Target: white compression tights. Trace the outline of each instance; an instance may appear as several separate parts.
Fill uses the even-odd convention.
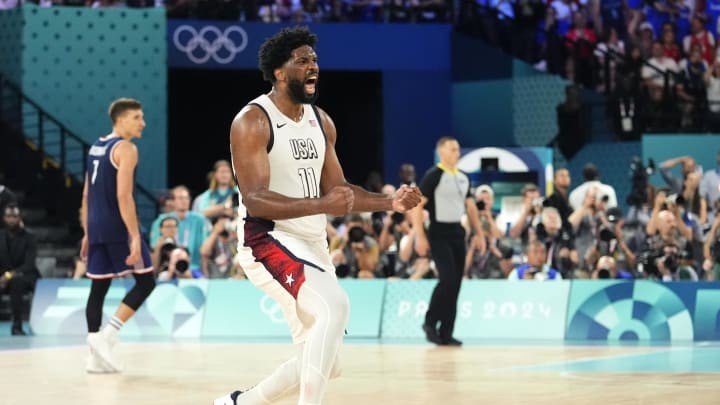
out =
[[[299,345],[299,352],[297,356],[279,366],[272,374],[257,385],[237,398],[237,404],[269,404],[285,395],[293,393],[300,384],[299,405],[321,405],[328,379],[337,377],[340,373],[338,356],[349,314],[349,303],[346,293],[340,286],[334,274],[320,271],[314,268],[305,268],[305,281],[298,294],[297,307],[299,316],[304,325],[310,328],[305,342]]]

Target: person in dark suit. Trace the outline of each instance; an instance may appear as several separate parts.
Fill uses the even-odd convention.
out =
[[[17,204],[18,202],[17,197],[9,188],[2,184],[3,178],[4,177],[2,173],[0,173],[0,213],[4,212],[5,206],[12,204]],[[0,229],[4,228],[4,222],[0,220]]]
[[[17,205],[11,204],[5,207],[3,214],[4,229],[0,229],[0,292],[9,294],[12,314],[12,335],[25,335],[22,326],[22,315],[25,311],[23,300],[23,295],[34,290],[36,282],[40,275],[35,264],[37,249],[35,237],[24,229],[21,225],[20,209]]]

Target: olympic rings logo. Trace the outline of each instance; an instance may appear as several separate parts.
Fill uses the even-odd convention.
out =
[[[176,28],[173,34],[173,42],[176,48],[187,55],[188,59],[197,64],[203,64],[212,59],[218,63],[223,64],[227,64],[231,62],[235,59],[236,55],[243,51],[248,45],[248,36],[245,30],[237,26],[230,26],[223,31],[217,27],[208,25],[203,27],[198,31],[192,26],[188,25],[181,25]],[[202,52],[196,52],[199,48]],[[239,44],[235,41],[239,39]]]
[[[281,306],[275,302],[276,301],[266,295],[264,295],[260,302],[260,308],[262,312],[268,316],[273,323],[284,323],[285,321],[284,315]]]

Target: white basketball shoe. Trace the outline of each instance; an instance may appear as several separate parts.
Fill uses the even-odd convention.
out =
[[[111,341],[103,332],[97,332],[93,333],[88,333],[87,342],[91,349],[91,353],[100,361],[108,371],[106,372],[118,372],[122,371],[122,367],[118,359],[113,350],[113,347],[117,341]]]
[[[102,374],[117,373],[118,371],[107,366],[105,362],[100,359],[96,352],[91,348],[90,353],[87,359],[86,366],[86,372],[90,374]]]

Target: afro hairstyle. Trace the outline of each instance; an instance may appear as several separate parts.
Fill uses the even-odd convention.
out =
[[[258,56],[259,62],[259,68],[263,75],[264,80],[268,81],[274,84],[276,81],[274,74],[274,70],[280,67],[290,59],[292,51],[302,46],[307,45],[314,49],[318,39],[317,35],[311,32],[308,27],[302,26],[285,28],[273,36],[269,38],[261,45]]]

